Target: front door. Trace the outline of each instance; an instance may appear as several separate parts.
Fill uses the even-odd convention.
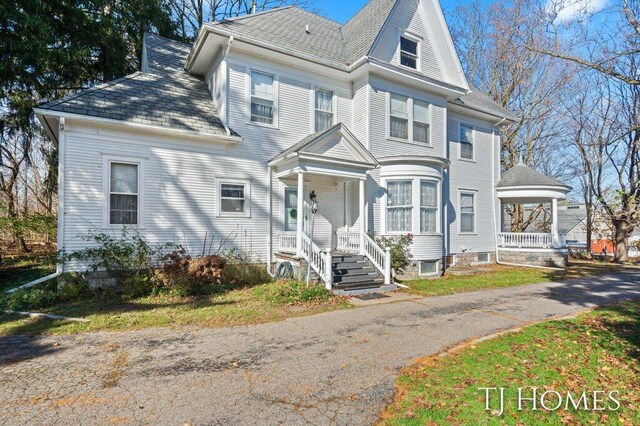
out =
[[[285,231],[291,231],[295,232],[297,229],[297,222],[299,215],[297,211],[297,188],[285,188],[284,216],[284,223]]]

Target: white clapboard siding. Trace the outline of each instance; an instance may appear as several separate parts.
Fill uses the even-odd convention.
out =
[[[493,142],[498,146],[500,140],[493,141],[490,127],[483,123],[449,112],[448,135],[450,147],[451,163],[449,171],[450,179],[449,189],[450,193],[449,215],[450,225],[450,253],[460,253],[464,249],[474,252],[495,251],[494,205],[495,199],[492,174],[494,174],[492,157],[495,153]],[[460,198],[459,194],[461,190],[476,192],[476,232],[472,235],[459,233],[459,208]],[[475,162],[459,160],[459,122],[469,123],[475,126]]]
[[[399,51],[398,43],[401,35],[406,31],[415,37],[420,38],[420,71],[431,78],[442,79],[442,74],[430,35],[426,29],[419,11],[419,1],[413,0],[400,0],[397,5],[395,11],[390,17],[386,24],[382,33],[379,37],[371,56],[386,62],[398,65],[400,64]]]

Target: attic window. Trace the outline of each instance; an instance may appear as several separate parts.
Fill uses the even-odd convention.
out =
[[[401,65],[414,69],[417,69],[418,63],[418,41],[414,39],[404,36],[400,36],[400,61]]]

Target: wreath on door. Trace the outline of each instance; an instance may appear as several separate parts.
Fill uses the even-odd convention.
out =
[[[292,210],[291,208],[289,215],[292,220],[296,220],[297,218],[297,209],[293,208]]]

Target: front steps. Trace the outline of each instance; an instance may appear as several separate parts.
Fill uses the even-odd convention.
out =
[[[380,290],[384,285],[384,277],[378,270],[365,256],[361,255],[341,253],[332,254],[333,289],[338,291],[351,292],[367,290]]]

